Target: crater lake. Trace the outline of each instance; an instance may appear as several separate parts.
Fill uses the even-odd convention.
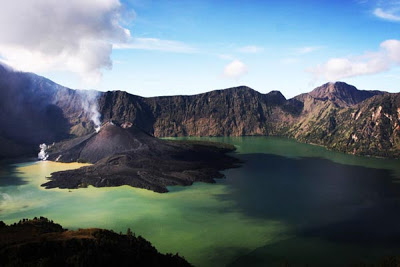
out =
[[[272,137],[228,137],[198,138],[175,138],[224,142],[234,144],[238,150],[232,155],[244,161],[241,167],[225,170],[226,179],[217,179],[215,184],[196,183],[188,187],[176,186],[168,188],[170,192],[163,194],[127,186],[103,188],[57,189],[45,189],[40,185],[45,183],[52,172],[76,168],[85,165],[76,163],[69,164],[46,161],[30,161],[22,163],[3,164],[0,174],[0,219],[9,224],[24,218],[44,216],[70,229],[97,227],[125,233],[128,228],[147,239],[162,253],[178,253],[196,266],[272,266],[287,262],[292,265],[331,266],[362,262],[371,263],[377,262],[390,255],[397,255],[400,248],[400,160],[361,157],[329,151],[322,147],[299,143],[292,140]]]

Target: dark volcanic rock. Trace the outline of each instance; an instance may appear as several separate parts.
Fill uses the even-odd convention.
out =
[[[129,229],[126,235],[122,234],[118,234],[108,230],[98,229],[81,229],[74,231],[63,229],[61,225],[52,222],[42,217],[31,220],[24,219],[17,223],[7,226],[0,220],[0,266],[95,266],[191,266],[186,260],[176,255],[159,253],[149,242],[140,236],[136,237]]]
[[[106,157],[119,153],[129,152],[136,153],[142,153],[150,151],[160,151],[165,148],[165,142],[150,135],[135,126],[129,125],[130,127],[123,128],[110,122],[103,125],[98,133],[92,133],[85,136],[76,138],[58,143],[53,146],[49,149],[49,160],[65,162],[87,162],[94,163]]]
[[[238,166],[239,160],[224,154],[234,150],[233,146],[223,144],[199,142],[175,141],[160,140],[147,134],[134,126],[125,129],[110,123],[108,123],[101,128],[100,132],[54,145],[51,149],[49,159],[53,160],[57,159],[64,162],[81,161],[95,163],[94,165],[72,170],[53,173],[49,182],[42,185],[48,188],[77,188],[91,185],[98,187],[129,185],[135,187],[143,188],[159,192],[167,192],[167,186],[176,185],[190,185],[195,181],[213,183],[215,178],[222,178],[221,170]]]

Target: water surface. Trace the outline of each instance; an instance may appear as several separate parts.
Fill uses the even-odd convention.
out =
[[[69,228],[98,227],[112,229],[117,232],[126,232],[128,227],[152,242],[161,252],[178,252],[193,264],[200,266],[240,266],[276,264],[286,261],[297,264],[336,265],[363,260],[373,262],[387,255],[395,254],[400,247],[400,204],[400,161],[359,157],[328,151],[321,147],[302,144],[286,139],[266,137],[246,137],[232,138],[223,137],[219,138],[200,138],[206,140],[221,141],[234,144],[238,149],[234,155],[245,162],[242,167],[225,171],[226,179],[219,179],[216,184],[197,183],[189,187],[170,187],[167,195],[125,186],[113,188],[89,188],[72,190],[44,189],[40,186],[51,172],[79,167],[83,164],[66,164],[50,162],[32,162],[9,165],[0,172],[0,220],[11,223],[25,217],[45,216]]]

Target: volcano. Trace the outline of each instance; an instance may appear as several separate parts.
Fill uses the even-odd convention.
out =
[[[92,133],[88,135],[52,145],[48,151],[49,155],[48,159],[63,162],[88,162],[94,164],[79,169],[52,173],[48,182],[42,185],[47,188],[77,188],[91,186],[102,187],[128,185],[151,190],[162,193],[168,191],[167,186],[178,185],[190,185],[194,182],[200,182],[215,183],[214,178],[221,178],[225,176],[220,172],[225,169],[239,166],[240,160],[226,154],[235,150],[234,146],[211,142],[183,141],[162,140],[154,137],[130,123],[125,123],[121,125],[111,122],[104,124],[98,133]]]
[[[55,144],[49,149],[49,160],[64,162],[85,162],[94,163],[106,157],[119,153],[129,152],[142,155],[151,152],[161,152],[172,148],[163,141],[154,137],[129,123],[125,123],[122,125],[118,125],[112,122],[106,122],[100,129],[98,133],[95,132],[82,137],[76,138]]]

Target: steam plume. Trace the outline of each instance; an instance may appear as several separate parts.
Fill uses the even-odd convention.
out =
[[[38,159],[41,160],[47,160],[48,156],[48,153],[47,155],[46,151],[48,147],[44,142],[43,144],[41,144],[39,145],[40,151],[38,154]]]
[[[97,133],[100,129],[101,125],[101,119],[100,121],[101,116],[100,112],[98,110],[98,105],[97,101],[98,93],[97,91],[90,90],[86,90],[84,91],[80,91],[82,98],[82,107],[90,120],[94,123],[94,127]]]

